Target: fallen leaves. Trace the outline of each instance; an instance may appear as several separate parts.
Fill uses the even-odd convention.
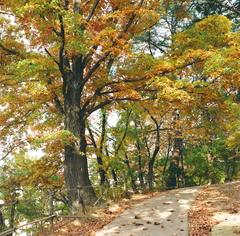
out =
[[[147,194],[137,194],[132,196],[131,199],[122,199],[115,203],[109,203],[108,206],[104,206],[96,207],[90,210],[88,215],[85,215],[82,222],[80,226],[74,226],[73,221],[75,220],[63,220],[56,222],[54,226],[55,230],[53,236],[64,236],[68,235],[89,236],[93,236],[100,229],[112,221],[116,217],[120,214],[125,210],[135,205],[160,193],[149,193]],[[49,235],[49,233],[46,228],[46,231],[44,231],[44,235]],[[37,236],[42,236],[42,233],[34,235]],[[94,213],[94,217],[91,216],[92,213]],[[128,226],[123,224],[120,226]],[[120,233],[118,232],[114,232],[115,234]]]
[[[139,215],[135,215],[135,219],[141,219],[141,216]]]
[[[240,207],[235,203],[239,201],[239,193],[240,195],[239,186],[239,181],[234,181],[236,182],[231,182],[223,184],[213,185],[208,187],[201,192],[196,199],[190,210],[188,215],[189,217],[189,236],[195,236],[200,235],[209,236],[211,235],[212,227],[221,222],[212,220],[213,213],[218,212],[226,212],[232,214],[239,213]],[[240,230],[235,232],[235,234],[240,234]]]
[[[142,223],[133,222],[131,223],[135,225],[136,226],[140,226],[145,224]]]
[[[214,212],[226,211],[226,212],[234,214],[234,212],[240,211],[239,200],[239,181],[228,186],[226,185],[212,185],[202,191],[198,196],[189,213],[189,236],[210,236],[212,227],[220,222],[217,221],[212,221],[211,218]],[[145,199],[142,194],[141,198],[135,199],[128,199],[123,202],[113,206],[108,206],[108,210],[100,209],[102,212],[100,217],[100,213],[95,208],[94,212],[98,212],[99,217],[81,223],[81,227],[73,227],[72,223],[58,226],[59,230],[54,235],[60,236],[67,235],[82,235],[87,236],[94,235],[96,231],[109,223],[114,218],[119,215],[122,211],[150,197],[145,195]],[[169,223],[174,226],[173,220],[170,218],[165,219],[165,221],[160,222],[152,220],[152,221],[147,220],[143,221],[143,215],[137,214],[132,216],[133,221],[126,224],[120,224],[120,228],[131,224],[137,227],[137,229],[146,231],[150,229],[150,227],[158,227],[167,230]],[[240,235],[240,229],[231,231],[236,235]],[[149,209],[149,216],[153,214],[156,208]],[[182,213],[179,219],[180,223],[184,221],[180,218],[186,214]],[[171,205],[170,199],[169,202],[164,202],[163,205]],[[185,228],[179,228],[179,232],[185,231]],[[168,209],[169,212],[173,212],[177,209]]]
[[[240,235],[240,230],[234,230],[233,233],[237,235]]]

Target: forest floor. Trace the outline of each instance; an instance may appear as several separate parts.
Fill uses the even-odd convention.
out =
[[[211,185],[207,187],[197,195],[199,196],[196,199],[189,212],[189,236],[233,236],[240,235],[240,180],[237,181],[229,182],[222,184],[215,185]]]
[[[194,202],[191,206],[188,212],[188,236],[233,236],[240,235],[240,180],[222,184],[205,186],[199,192]],[[93,236],[100,229],[111,222],[122,213],[135,206],[144,202],[148,199],[154,198],[162,195],[163,194],[172,194],[172,192],[177,190],[171,190],[163,192],[144,194],[138,194],[131,197],[131,199],[123,199],[113,202],[109,202],[100,206],[88,209],[88,213],[80,219],[75,220],[71,219],[67,220],[60,220],[55,223],[55,231],[54,236],[78,235]],[[40,235],[49,235],[41,233]],[[177,234],[168,234],[171,235],[179,235]],[[174,208],[172,212],[176,211]],[[147,229],[148,227],[143,228]]]

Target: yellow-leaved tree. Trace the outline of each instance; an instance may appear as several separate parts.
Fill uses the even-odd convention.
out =
[[[73,213],[79,210],[77,188],[82,187],[82,196],[86,203],[94,202],[96,197],[90,182],[86,152],[87,143],[85,133],[86,120],[95,111],[117,100],[126,99],[138,96],[134,90],[143,83],[142,74],[136,74],[134,79],[119,75],[114,76],[114,67],[115,63],[120,65],[126,58],[132,55],[131,46],[134,35],[140,34],[154,24],[158,18],[155,9],[159,6],[159,1],[149,0],[130,1],[124,0],[120,1],[112,0],[75,0],[71,1],[65,0],[38,0],[8,1],[3,0],[1,4],[2,10],[2,15],[0,23],[2,29],[0,43],[1,67],[1,145],[5,147],[3,154],[3,159],[8,154],[17,155],[30,143],[42,147],[47,155],[54,155],[56,159],[64,159],[64,173],[71,209]],[[126,93],[126,88],[131,84],[136,84],[129,87]],[[64,149],[64,154],[60,151]]]

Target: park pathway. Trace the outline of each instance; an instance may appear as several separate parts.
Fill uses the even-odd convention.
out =
[[[136,205],[133,207],[124,211],[120,216],[116,218],[110,223],[96,233],[95,236],[188,236],[188,212],[190,208],[198,194],[204,187],[193,187],[191,188],[184,188],[167,191],[148,199],[141,203]]]

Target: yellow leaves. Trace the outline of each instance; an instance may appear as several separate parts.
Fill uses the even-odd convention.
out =
[[[177,58],[176,67],[180,67],[184,65],[185,64],[190,63],[196,61],[201,61],[205,60],[213,55],[214,55],[214,51],[208,50],[210,51],[208,51],[201,49],[188,49],[182,56]]]
[[[117,41],[119,36],[117,30],[114,30],[116,29],[109,27],[107,27],[102,30],[101,30],[97,36],[97,37],[94,38],[94,42],[100,43],[98,44],[103,47],[104,47],[105,50],[109,49],[109,47],[111,48]]]
[[[186,79],[178,80],[172,79],[171,76],[167,77],[168,76],[155,76],[149,81],[149,85],[150,85],[155,88],[158,92],[157,98],[157,102],[164,102],[162,101],[169,102],[174,102],[176,107],[177,106],[182,103],[186,105],[193,101],[192,95],[188,92],[190,91],[191,93],[194,88],[189,82],[190,81]]]
[[[156,77],[152,79],[153,80],[149,82],[155,84],[153,85],[161,88],[165,88],[164,87],[173,85],[173,81],[171,80],[167,77]]]
[[[54,141],[52,142],[60,141],[58,145],[55,144],[56,151],[57,150],[61,150],[63,147],[63,145],[72,145],[72,144],[75,140],[75,138],[73,134],[69,131],[65,130],[60,130],[47,135],[33,141],[32,140],[32,145],[41,145],[42,143],[49,142]]]
[[[29,2],[31,3],[27,3],[25,6],[25,9],[28,10],[33,10],[40,6],[40,4],[35,4],[37,3],[34,4],[33,2]]]
[[[136,100],[134,99],[140,99],[141,97],[141,96],[138,92],[133,89],[125,89],[122,91],[117,92],[114,94],[115,98],[122,98],[120,99],[124,98]]]
[[[189,103],[192,99],[192,98],[184,88],[189,82],[185,81],[173,81],[166,77],[158,77],[160,78],[155,78],[155,83],[154,81],[153,85],[158,88],[159,91],[158,96],[158,100],[162,100],[163,99],[167,101],[173,101],[177,103],[178,101],[180,102]]]
[[[153,71],[155,75],[160,74],[173,71],[175,69],[175,65],[170,61],[164,60],[159,60],[159,63],[158,61],[157,65],[154,66],[152,71]]]
[[[222,15],[216,15],[218,14],[209,16],[205,19],[197,23],[196,24],[196,28],[201,30],[213,37],[221,37],[223,34],[228,33],[230,32],[232,23],[231,22],[228,18]]]
[[[147,29],[152,25],[159,20],[159,14],[154,10],[149,10],[148,8],[144,8],[142,7],[138,9],[140,10],[134,11],[134,15],[135,13],[137,17],[136,23],[130,28],[130,32],[136,35],[138,35],[142,34],[143,30],[143,29]]]
[[[205,76],[209,82],[219,81],[227,90],[231,87],[230,84],[238,87],[239,75],[239,60],[237,59],[240,55],[239,44],[239,35],[231,32],[231,22],[224,16],[213,15],[199,22],[191,29],[185,31],[174,36],[174,50],[171,52],[170,57],[175,63],[176,70],[174,74],[179,76],[192,77],[199,74],[203,77]],[[217,86],[214,82],[212,86]]]
[[[231,22],[227,18],[223,16],[213,15],[197,23],[195,27],[178,34],[174,35],[174,44],[176,49],[175,54],[180,55],[184,53],[189,49],[193,50],[197,50],[201,49],[205,51],[209,51],[215,49],[226,46],[228,42],[229,35],[231,30]]]
[[[227,146],[231,149],[240,149],[240,141],[239,143],[240,137],[240,130],[235,131],[232,135],[230,135],[226,142]]]

